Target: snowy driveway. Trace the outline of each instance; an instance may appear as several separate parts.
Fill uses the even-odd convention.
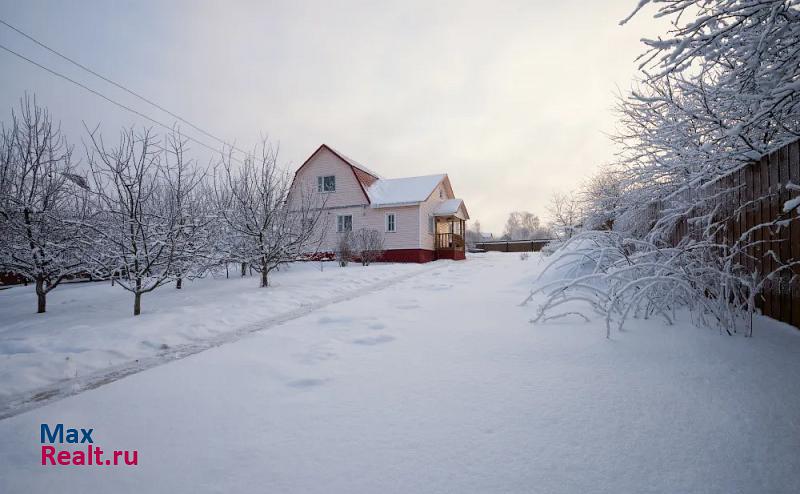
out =
[[[536,256],[524,262],[514,255],[496,254],[448,264],[376,292],[334,304],[261,333],[163,365],[0,422],[0,492],[188,492],[349,493],[470,492],[799,492],[800,480],[800,334],[776,323],[757,330],[752,341],[683,325],[642,324],[606,341],[601,323],[562,322],[533,326],[527,322],[532,309],[518,307],[539,267]],[[94,429],[94,442],[106,449],[138,450],[139,466],[40,466],[39,424],[43,423]]]

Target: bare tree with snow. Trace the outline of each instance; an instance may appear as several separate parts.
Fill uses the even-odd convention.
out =
[[[171,276],[176,280],[176,289],[181,289],[183,280],[201,277],[215,264],[216,258],[213,251],[214,239],[211,225],[216,219],[216,213],[213,207],[213,198],[204,186],[207,175],[205,171],[198,168],[197,163],[186,158],[187,139],[176,128],[170,134],[165,135],[164,162],[159,171],[168,194],[167,203],[169,215],[175,217],[174,236],[175,250],[170,264]]]
[[[320,244],[323,200],[315,190],[299,187],[291,189],[292,182],[289,172],[277,164],[278,151],[264,139],[254,154],[249,156],[238,166],[230,153],[224,154],[214,181],[215,198],[220,216],[227,223],[231,237],[231,245],[235,247],[235,259],[259,272],[262,287],[269,286],[269,274],[283,264],[295,261]]]
[[[515,211],[510,213],[506,223],[503,237],[509,240],[526,240],[544,238],[548,238],[550,234],[547,228],[542,225],[540,218],[536,215],[527,211]]]
[[[149,129],[138,132],[133,129],[122,130],[117,146],[108,147],[97,132],[90,133],[90,147],[87,151],[91,174],[94,203],[93,227],[95,242],[91,258],[94,272],[113,279],[134,295],[133,315],[141,314],[141,297],[182,275],[175,270],[176,254],[180,246],[181,212],[177,205],[181,198],[175,196],[166,177],[170,174],[164,166],[164,157],[156,138]]]
[[[2,128],[0,139],[0,268],[20,275],[34,283],[37,297],[37,313],[46,312],[46,295],[66,279],[85,272],[82,255],[84,243],[86,208],[86,179],[77,174],[73,165],[71,148],[46,109],[38,105],[35,99],[26,96],[21,100],[19,112],[12,111],[10,126]]]
[[[582,227],[587,230],[612,230],[622,205],[623,181],[621,174],[613,167],[608,166],[602,168],[585,181],[578,192],[578,200],[580,204]]]
[[[744,259],[752,259],[752,247],[760,243],[753,233],[766,228],[780,228],[780,216],[740,233],[728,243],[717,240],[732,218],[751,206],[753,201],[727,209],[718,207],[719,201],[731,203],[733,190],[718,186],[720,180],[767,153],[800,136],[800,86],[797,79],[800,62],[800,10],[792,0],[641,0],[629,18],[652,4],[658,9],[655,15],[672,20],[667,36],[644,40],[647,49],[640,58],[641,78],[632,92],[619,98],[619,132],[613,137],[619,148],[614,177],[621,193],[614,197],[614,232],[585,232],[568,241],[557,254],[553,265],[567,276],[538,289],[547,295],[536,320],[562,316],[559,310],[567,301],[584,301],[608,318],[621,324],[629,317],[660,315],[671,321],[675,307],[688,307],[705,323],[713,322],[726,331],[735,332],[738,322],[751,320],[757,298],[766,281],[800,261],[779,262],[771,273],[757,273],[742,266]],[[686,224],[690,232],[675,242],[676,227]]]
[[[563,240],[573,236],[577,227],[581,220],[582,215],[579,202],[575,195],[571,193],[567,194],[557,192],[552,195],[550,203],[547,209],[550,219],[550,227],[553,234],[556,238]]]

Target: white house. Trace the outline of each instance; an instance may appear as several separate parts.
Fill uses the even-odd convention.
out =
[[[440,174],[401,178],[385,178],[323,143],[295,172],[292,188],[303,187],[305,191],[311,188],[324,195],[325,232],[320,251],[324,253],[334,252],[339,233],[366,228],[383,232],[385,252],[382,260],[400,262],[426,262],[438,259],[464,259],[464,241],[465,223],[469,216],[463,200],[455,197],[447,174]]]

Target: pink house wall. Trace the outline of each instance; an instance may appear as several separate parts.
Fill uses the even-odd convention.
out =
[[[350,166],[337,157],[334,153],[323,147],[298,171],[293,186],[316,190],[318,176],[336,175],[336,192],[324,193],[325,209],[321,226],[325,235],[320,250],[331,251],[335,249],[337,237],[337,215],[352,215],[353,231],[363,228],[374,229],[384,233],[384,249],[420,249],[419,235],[419,207],[415,205],[392,208],[372,208]],[[385,232],[386,213],[395,213],[396,232]]]

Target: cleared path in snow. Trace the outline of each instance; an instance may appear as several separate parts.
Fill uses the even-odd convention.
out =
[[[5,492],[263,492],[418,492],[616,492],[800,492],[800,419],[800,336],[780,324],[757,329],[755,339],[723,336],[685,324],[667,327],[657,322],[637,325],[606,340],[601,322],[528,324],[532,309],[518,307],[539,267],[535,256],[524,263],[515,255],[495,254],[454,263],[355,299],[344,301],[236,341],[123,379],[0,422],[0,491]],[[94,441],[106,449],[138,449],[139,467],[40,467],[38,435],[40,422],[95,428]]]

